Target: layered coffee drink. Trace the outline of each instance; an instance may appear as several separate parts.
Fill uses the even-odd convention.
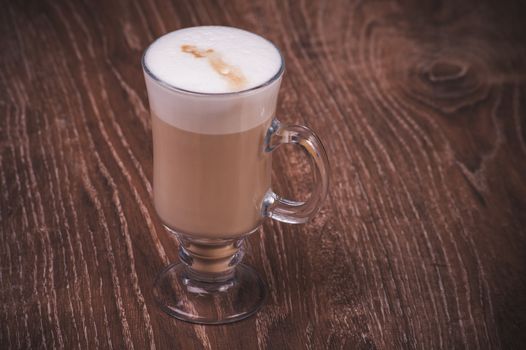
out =
[[[282,124],[274,117],[278,92],[284,67],[282,56],[274,45],[258,35],[235,28],[212,26],[181,29],[158,38],[146,51],[142,63],[151,109],[154,156],[153,187],[155,208],[165,227],[178,239],[180,264],[172,263],[160,272],[154,283],[153,297],[164,312],[179,319],[202,324],[218,324],[234,322],[253,315],[267,299],[265,283],[255,270],[242,263],[245,237],[260,227],[264,218],[295,224],[304,223],[316,213],[327,192],[328,180],[328,161],[322,144],[314,132],[305,126]],[[271,189],[271,154],[283,144],[296,145],[311,157],[314,182],[308,201],[302,202],[281,197]]]
[[[154,201],[156,210],[164,224],[173,231],[197,238],[233,238],[245,235],[256,229],[262,220],[261,207],[266,192],[270,189],[271,161],[270,154],[265,152],[265,136],[274,115],[282,68],[282,61],[279,51],[264,38],[239,29],[224,27],[197,27],[175,31],[155,41],[145,54],[144,60],[152,120],[154,155]]]

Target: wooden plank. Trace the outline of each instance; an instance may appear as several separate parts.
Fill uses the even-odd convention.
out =
[[[4,2],[0,16],[0,286],[0,347],[8,349],[145,349],[379,349],[524,348],[526,344],[526,155],[524,5],[517,1],[440,3],[430,1],[372,2],[344,1],[127,1],[78,1]],[[162,228],[151,203],[152,153],[148,104],[140,64],[141,53],[154,38],[179,27],[218,24],[241,27],[269,38],[281,48],[288,64],[277,113],[282,121],[305,124],[316,130],[325,142],[332,169],[330,195],[320,214],[309,225],[293,226],[267,221],[261,233],[251,236],[246,261],[266,277],[270,290],[269,301],[256,317],[227,326],[196,326],[169,318],[154,305],[151,288],[155,274],[177,257],[177,246]],[[273,182],[275,190],[290,197],[305,198],[311,188],[307,161],[301,153],[285,148],[275,155]]]

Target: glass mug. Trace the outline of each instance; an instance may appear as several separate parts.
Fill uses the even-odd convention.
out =
[[[147,49],[142,60],[142,64],[151,112],[154,156],[154,200],[155,208],[166,229],[176,237],[179,243],[179,257],[182,263],[174,263],[165,268],[157,277],[154,284],[154,298],[164,312],[181,320],[204,324],[216,324],[229,323],[249,317],[261,307],[266,297],[266,286],[256,271],[241,263],[244,253],[243,239],[259,229],[265,217],[291,224],[305,223],[316,213],[328,190],[328,162],[324,147],[314,132],[304,126],[282,124],[275,117],[278,92],[284,70],[284,61],[281,55],[281,68],[270,80],[256,87],[238,92],[220,93],[206,93],[187,91],[168,84],[157,77],[148,69],[145,60]],[[299,146],[310,156],[313,166],[314,188],[309,200],[302,202],[282,198],[271,190],[271,154],[282,144],[294,144]]]

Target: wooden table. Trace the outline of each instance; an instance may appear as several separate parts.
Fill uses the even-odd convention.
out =
[[[383,349],[517,349],[526,347],[526,33],[525,8],[519,2],[351,1],[173,1],[6,1],[0,8],[0,193],[0,349]],[[263,275],[271,290],[267,305],[253,318],[227,326],[196,326],[167,317],[154,305],[151,286],[156,273],[177,257],[177,246],[163,229],[151,204],[152,144],[147,97],[140,64],[141,53],[154,38],[180,27],[217,23],[241,27],[270,38],[282,49],[288,64],[277,113],[282,121],[306,124],[318,132],[325,143],[332,167],[330,194],[321,212],[311,224],[294,226],[267,221],[261,233],[251,236],[246,261]],[[276,192],[302,198],[311,190],[307,158],[287,147],[276,154],[273,179]]]

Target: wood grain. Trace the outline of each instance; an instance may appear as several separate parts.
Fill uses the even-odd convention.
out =
[[[526,347],[526,82],[525,7],[521,2],[363,1],[123,1],[5,1],[0,12],[0,349],[517,349]],[[177,257],[177,247],[161,226],[151,202],[152,155],[150,118],[140,63],[141,53],[154,38],[179,27],[217,23],[244,28],[269,38],[281,48],[288,64],[277,113],[282,121],[309,125],[324,140],[333,170],[329,197],[320,214],[309,225],[293,226],[267,221],[261,233],[251,237],[246,261],[262,273],[270,288],[269,302],[256,317],[228,326],[197,326],[170,319],[154,305],[151,288],[155,274]],[[275,155],[273,182],[276,191],[299,199],[310,191],[307,160],[300,153],[286,148]]]

